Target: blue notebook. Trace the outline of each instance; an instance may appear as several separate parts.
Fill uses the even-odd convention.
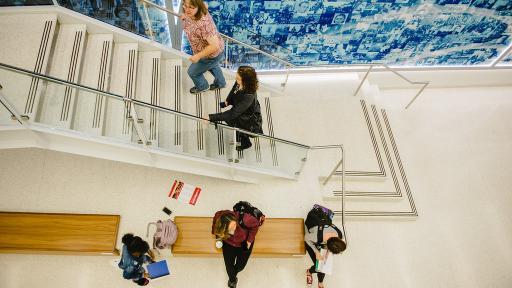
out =
[[[148,265],[147,268],[149,274],[151,279],[154,279],[165,276],[170,274],[170,273],[166,260],[161,260],[163,261],[156,262]]]

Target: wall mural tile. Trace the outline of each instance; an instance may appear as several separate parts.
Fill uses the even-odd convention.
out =
[[[512,0],[383,0],[353,1],[313,0],[297,1],[293,0],[273,1],[250,0],[244,1],[208,1],[210,11],[215,18],[220,32],[245,41],[263,50],[288,60],[297,65],[374,63],[379,62],[401,65],[476,65],[489,63],[512,42]],[[268,57],[257,57],[259,62],[274,62]],[[243,58],[243,55],[229,51],[234,57]],[[260,66],[269,67],[274,65],[267,63],[260,63]],[[247,53],[244,48],[239,53]]]
[[[0,7],[11,6],[26,6],[45,5],[53,5],[53,4],[52,0],[0,0]]]
[[[146,37],[150,37],[148,22],[145,17],[143,5],[136,0],[58,0],[58,3],[62,6],[80,13],[121,28]],[[169,29],[166,13],[155,9],[148,9],[148,14],[151,19],[153,31],[156,39],[158,42],[169,45],[171,44]],[[161,6],[165,7],[165,0],[154,0],[153,2]]]

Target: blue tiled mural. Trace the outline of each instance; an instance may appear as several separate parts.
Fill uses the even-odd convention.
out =
[[[52,0],[0,0],[0,7],[7,6],[26,6],[45,5],[53,5],[53,4]]]
[[[149,38],[149,24],[146,20],[143,8],[139,1],[135,0],[58,0],[58,3],[62,6],[102,21],[124,29]],[[158,42],[170,45],[171,41],[170,36],[166,13],[153,9],[148,9],[148,14],[152,21],[152,26],[155,37]],[[165,7],[165,0],[154,0],[153,2],[161,6]]]
[[[379,0],[357,1],[310,0],[300,1],[293,0],[273,1],[250,0],[242,1],[208,1],[210,11],[215,17],[218,28],[223,33],[253,44],[263,50],[286,59],[297,65],[370,63],[381,62],[400,65],[473,65],[489,63],[512,42],[512,0]],[[272,62],[269,57],[260,57],[259,62]],[[229,51],[235,57],[244,58],[236,52]],[[260,63],[264,66],[271,67],[272,63]],[[245,53],[245,49],[240,49],[241,54]]]

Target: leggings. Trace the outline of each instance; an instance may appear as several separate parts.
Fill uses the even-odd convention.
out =
[[[230,281],[235,283],[237,274],[242,271],[245,267],[251,254],[254,243],[252,243],[250,248],[251,249],[247,250],[241,247],[235,247],[230,245],[224,241],[222,246],[223,252],[223,256],[227,273]]]
[[[313,266],[310,267],[309,272],[312,274],[317,273],[318,282],[321,283],[323,282],[325,275],[324,273],[318,272],[317,272],[315,268],[316,260],[316,256],[314,250],[306,243],[305,242],[305,246],[308,253],[313,262]]]

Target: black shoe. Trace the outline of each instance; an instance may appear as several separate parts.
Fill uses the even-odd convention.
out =
[[[208,91],[208,88],[203,89],[201,90],[196,87],[192,87],[190,90],[190,93],[194,94],[198,94],[203,92]]]
[[[225,85],[223,86],[222,87],[217,84],[214,83],[209,86],[209,90],[213,90],[225,88]]]
[[[232,282],[228,280],[228,287],[231,288],[236,288],[238,280],[237,276],[235,279],[236,280]]]
[[[242,141],[241,145],[236,147],[237,152],[238,151],[242,151],[251,147],[252,147],[252,143],[250,141],[244,142],[246,141]]]

